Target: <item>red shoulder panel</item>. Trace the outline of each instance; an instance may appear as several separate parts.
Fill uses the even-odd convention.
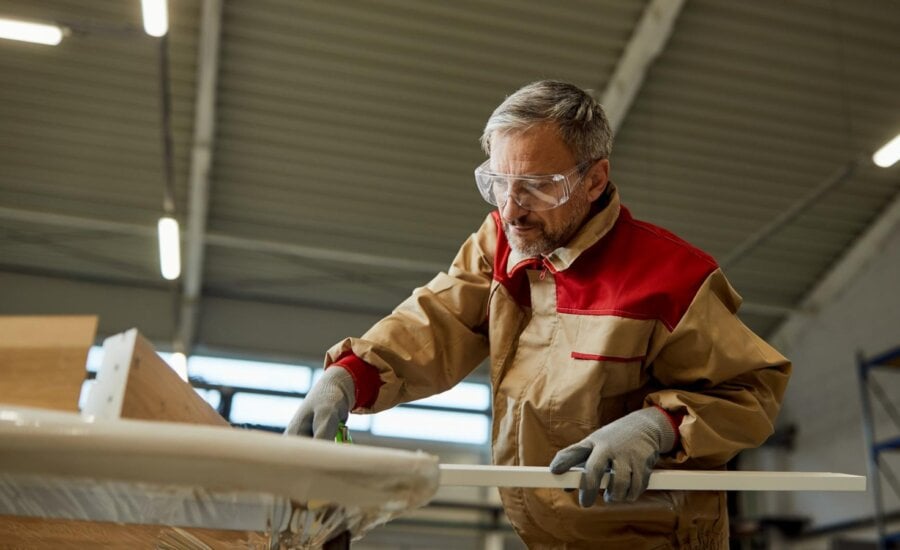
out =
[[[633,219],[629,211],[623,206],[617,222],[607,235],[586,251],[566,270],[555,275],[557,290],[557,307],[559,312],[589,315],[613,315],[630,318],[660,320],[670,331],[676,326],[686,311],[703,282],[718,266],[712,257],[660,227]]]

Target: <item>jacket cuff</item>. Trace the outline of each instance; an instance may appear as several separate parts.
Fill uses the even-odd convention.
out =
[[[371,408],[377,399],[380,387],[383,383],[381,379],[377,368],[367,363],[351,352],[346,352],[340,356],[336,362],[326,368],[336,365],[340,366],[347,370],[353,379],[355,391],[355,403],[351,409]]]
[[[680,434],[679,427],[684,417],[684,413],[672,413],[657,405],[652,405],[663,412],[673,429],[675,436],[675,440],[673,446],[673,450],[678,447],[680,440]]]

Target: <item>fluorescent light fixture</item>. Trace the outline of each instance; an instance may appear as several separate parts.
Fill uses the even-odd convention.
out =
[[[900,160],[900,134],[899,134],[878,150],[872,157],[874,163],[878,166],[883,168],[887,168],[892,166]]]
[[[160,267],[162,276],[168,280],[176,280],[180,275],[181,270],[180,259],[180,239],[178,222],[173,217],[161,217],[158,223],[159,244],[160,258]]]
[[[147,34],[156,37],[162,37],[168,32],[168,17],[167,0],[142,0],[142,9],[144,30]]]
[[[0,18],[0,38],[23,41],[47,45],[58,45],[61,41],[63,37],[63,31],[60,27],[53,25],[26,22],[9,19]]]

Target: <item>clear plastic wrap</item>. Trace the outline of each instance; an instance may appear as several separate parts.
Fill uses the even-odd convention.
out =
[[[101,421],[75,414],[0,405],[0,516],[169,527],[158,535],[161,545],[164,538],[180,540],[187,547],[203,548],[203,533],[193,534],[190,529],[259,533],[255,543],[246,537],[230,547],[317,548],[340,532],[349,531],[355,540],[363,536],[368,530],[428,501],[438,488],[439,472],[436,458],[426,454],[333,443],[246,430],[183,424],[127,420]]]

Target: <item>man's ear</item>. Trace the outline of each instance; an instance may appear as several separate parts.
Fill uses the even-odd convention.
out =
[[[602,159],[594,164],[585,176],[584,181],[586,188],[589,202],[593,202],[601,196],[606,189],[609,181],[609,176],[610,164],[608,159]]]

